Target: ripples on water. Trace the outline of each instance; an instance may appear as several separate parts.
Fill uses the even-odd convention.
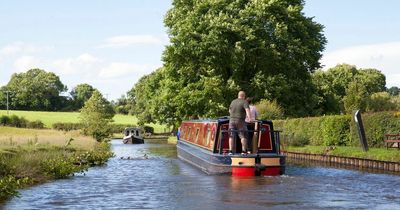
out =
[[[378,209],[400,209],[400,176],[384,174],[376,174],[350,170],[319,167],[307,167],[295,165],[288,165],[285,175],[278,177],[263,177],[237,178],[229,176],[210,176],[176,158],[176,150],[174,145],[155,143],[148,143],[140,145],[125,145],[115,139],[112,146],[116,156],[108,161],[107,166],[91,168],[85,175],[78,175],[68,179],[60,180],[27,189],[21,191],[21,197],[13,199],[6,204],[5,209],[242,209],[310,209],[333,208]]]

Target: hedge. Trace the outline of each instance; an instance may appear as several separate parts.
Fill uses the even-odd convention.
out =
[[[42,129],[44,128],[44,124],[39,120],[33,121],[29,121],[27,120],[23,117],[19,117],[15,115],[7,116],[8,115],[3,115],[1,116],[0,117],[0,125],[2,126],[6,126],[22,128],[27,128]]]
[[[57,122],[59,123],[54,123],[52,126],[53,129],[65,131],[78,130],[83,128],[83,125],[80,123],[67,123]],[[111,124],[109,125],[112,133],[122,133],[126,127],[136,127],[135,125],[123,124]],[[142,129],[143,132],[152,133],[154,133],[154,128],[149,126],[144,126]]]
[[[357,129],[353,117],[350,115],[333,115],[329,116],[301,118],[274,121],[274,125],[275,129],[282,130],[282,138],[283,142],[290,145],[292,142],[296,142],[299,137],[309,139],[309,144],[316,146],[359,146],[359,139]],[[374,113],[366,113],[362,114],[362,117],[368,143],[370,147],[384,147],[383,139],[385,133],[400,133],[400,115],[395,112],[378,112]]]

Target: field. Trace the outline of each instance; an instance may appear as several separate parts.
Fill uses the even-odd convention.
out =
[[[58,122],[69,123],[78,123],[80,119],[79,118],[79,112],[53,112],[31,111],[26,111],[10,110],[8,115],[16,115],[20,117],[24,117],[26,119],[30,121],[39,120],[43,122],[47,128],[51,128],[53,124]],[[135,116],[127,115],[116,114],[113,119],[115,124],[137,125],[137,119]],[[155,128],[155,132],[167,132],[166,126],[157,124],[147,124]],[[7,110],[0,110],[0,115],[7,115]]]
[[[18,147],[32,145],[36,146],[40,145],[65,146],[70,139],[74,139],[70,142],[70,146],[79,149],[89,150],[93,148],[96,142],[93,138],[86,136],[80,135],[79,131],[75,131],[65,132],[47,129],[26,129],[20,128],[6,127],[0,126],[0,153],[3,151],[7,151],[8,149]]]

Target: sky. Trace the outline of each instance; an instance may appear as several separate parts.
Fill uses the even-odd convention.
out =
[[[13,73],[21,73],[33,68],[39,68],[56,73],[62,81],[70,90],[78,84],[87,83],[100,90],[107,99],[114,100],[120,97],[132,88],[139,78],[162,66],[162,53],[168,42],[167,28],[163,24],[164,15],[171,6],[172,0],[84,0],[53,1],[49,0],[0,0],[0,86],[6,85]],[[386,75],[387,87],[400,86],[400,14],[397,10],[400,6],[400,1],[394,0],[337,0],[333,1],[317,0],[305,0],[304,14],[325,26],[324,33],[328,40],[321,62],[325,70],[340,63],[346,63],[355,65],[359,68],[375,68],[382,71]]]

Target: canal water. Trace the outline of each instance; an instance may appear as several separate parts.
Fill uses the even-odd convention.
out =
[[[7,209],[241,209],[338,209],[400,209],[400,176],[396,175],[371,173],[353,170],[330,168],[315,166],[287,165],[286,175],[275,177],[263,177],[237,178],[225,175],[221,176],[208,175],[177,158],[175,145],[164,143],[150,142],[140,145],[123,145],[119,139],[112,141],[115,157],[109,160],[106,166],[92,168],[84,175],[77,175],[68,179],[60,180],[22,190],[20,197],[11,200],[2,208]]]

